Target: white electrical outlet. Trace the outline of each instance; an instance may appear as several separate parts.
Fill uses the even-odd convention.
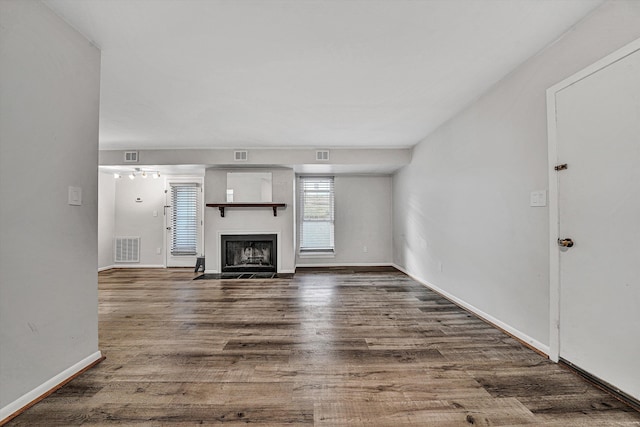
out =
[[[368,248],[365,244],[365,246],[363,246],[363,252],[366,253],[368,252]]]
[[[156,250],[156,252],[159,256],[161,253],[161,247],[157,247]]]
[[[535,191],[531,192],[530,197],[530,206],[533,207],[543,207],[547,205],[547,194],[546,190],[538,190],[540,191]]]

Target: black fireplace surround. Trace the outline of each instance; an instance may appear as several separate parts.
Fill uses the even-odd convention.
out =
[[[277,234],[258,234],[246,235],[221,235],[221,272],[277,272]]]

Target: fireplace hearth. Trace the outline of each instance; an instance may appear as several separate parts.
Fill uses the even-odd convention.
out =
[[[221,235],[221,270],[223,273],[230,272],[277,272],[277,234],[253,234],[251,235]]]

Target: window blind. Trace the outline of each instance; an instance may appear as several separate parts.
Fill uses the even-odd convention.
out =
[[[300,215],[299,227],[300,243],[300,251],[315,252],[328,252],[334,250],[334,177],[300,177],[299,183]]]
[[[189,183],[185,184],[171,184],[172,208],[172,224],[171,255],[196,255],[198,247],[199,206],[198,199],[199,185],[195,183]]]

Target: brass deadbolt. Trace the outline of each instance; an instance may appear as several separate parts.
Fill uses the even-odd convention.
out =
[[[574,246],[574,242],[570,238],[567,238],[563,239],[558,239],[557,241],[559,246],[561,247],[565,247],[569,248]]]

